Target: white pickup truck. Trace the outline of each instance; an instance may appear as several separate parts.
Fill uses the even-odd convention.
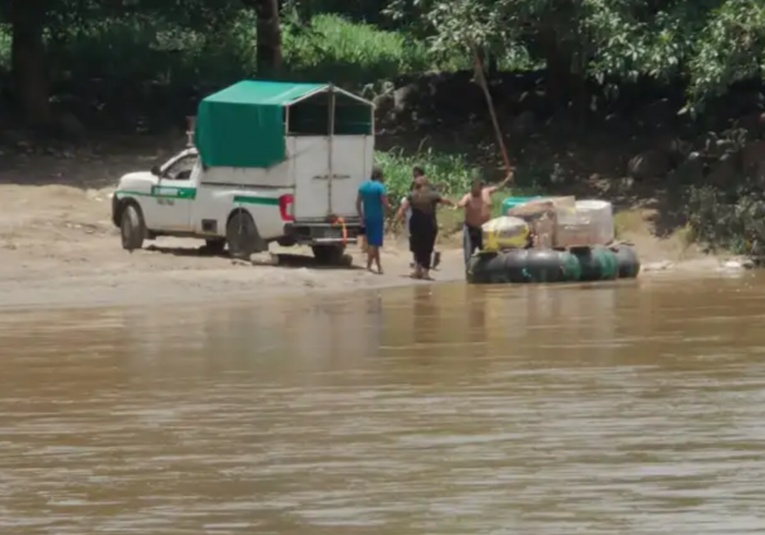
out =
[[[204,239],[211,250],[222,252],[227,244],[231,256],[247,257],[253,253],[266,250],[272,241],[284,246],[300,244],[311,246],[319,262],[334,262],[341,256],[347,244],[356,242],[360,228],[355,202],[359,185],[371,175],[374,146],[374,108],[372,103],[330,85],[244,81],[206,98],[200,103],[194,129],[194,145],[149,171],[129,173],[121,178],[112,199],[112,221],[120,228],[123,248],[130,250],[141,248],[145,239],[169,236]]]

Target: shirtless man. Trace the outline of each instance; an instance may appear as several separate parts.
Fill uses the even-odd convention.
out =
[[[486,186],[480,178],[474,178],[470,193],[466,194],[457,204],[457,208],[463,208],[465,213],[463,243],[466,265],[473,252],[482,248],[482,225],[491,219],[492,195],[510,182],[513,174],[507,176],[503,182],[493,186]]]

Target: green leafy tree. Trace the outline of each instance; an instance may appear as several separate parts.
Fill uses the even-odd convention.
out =
[[[689,104],[696,109],[708,96],[723,93],[733,82],[759,76],[763,68],[765,48],[765,4],[758,0],[411,0],[392,0],[387,12],[395,20],[411,23],[419,18],[420,28],[429,33],[432,50],[461,49],[467,54],[475,47],[485,48],[499,56],[514,54],[521,50],[547,65],[548,73],[548,89],[551,95],[566,99],[577,92],[583,78],[592,77],[602,82],[606,80],[626,81],[645,76],[661,79],[688,79]]]
[[[277,72],[281,62],[281,42],[279,20],[279,5],[277,0],[191,0],[183,2],[176,0],[7,0],[0,4],[0,20],[10,25],[12,35],[11,66],[14,94],[28,123],[35,128],[47,128],[53,120],[50,102],[49,72],[47,48],[50,41],[72,32],[72,28],[81,27],[99,20],[118,17],[150,17],[156,20],[164,20],[179,29],[203,30],[211,34],[222,31],[246,9],[257,13],[257,42],[252,44],[256,52],[259,72],[271,74]]]

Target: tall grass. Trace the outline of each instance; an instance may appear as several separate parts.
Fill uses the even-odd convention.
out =
[[[389,151],[376,153],[376,164],[381,167],[385,175],[385,183],[392,201],[397,203],[409,192],[412,181],[412,170],[414,166],[421,166],[429,180],[439,191],[445,197],[456,199],[469,191],[475,171],[480,167],[468,154],[443,152],[431,149],[421,150],[415,153],[406,153],[398,148]],[[511,186],[497,193],[497,199],[512,196],[530,196],[547,194],[546,189],[527,177],[534,177],[527,168],[522,167],[517,170],[516,178]],[[493,203],[494,217],[501,215],[501,202]]]
[[[385,182],[391,202],[396,203],[409,193],[412,181],[412,170],[414,166],[421,166],[429,180],[439,191],[444,196],[453,198],[467,192],[470,186],[471,178],[471,168],[466,155],[437,152],[432,150],[424,150],[414,154],[405,154],[402,150],[394,150],[376,153],[376,164],[382,168],[385,176]]]

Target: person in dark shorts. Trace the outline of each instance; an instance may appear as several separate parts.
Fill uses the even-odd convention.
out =
[[[494,186],[486,186],[482,179],[475,172],[472,184],[471,191],[460,200],[457,206],[464,209],[465,215],[463,231],[463,245],[466,266],[474,251],[482,249],[482,225],[491,219],[492,203],[491,195],[508,184],[512,178],[512,174],[508,175],[502,183]]]
[[[414,189],[402,204],[397,215],[399,221],[404,220],[407,210],[411,209],[411,215],[409,225],[410,243],[415,259],[415,268],[411,277],[421,279],[432,280],[430,276],[431,264],[435,241],[438,230],[436,212],[438,204],[455,206],[450,200],[444,198],[435,190],[427,186],[424,176],[416,178]]]
[[[418,179],[424,181],[424,185],[428,187],[433,187],[429,182],[422,167],[418,166],[414,166],[412,169],[412,181],[407,195],[402,198],[401,205],[402,205],[406,202],[408,195],[414,191],[416,183]],[[409,226],[411,215],[411,206],[406,211],[405,226],[409,239],[410,252],[412,253],[413,257],[410,267],[414,269],[417,264],[416,259],[414,259],[414,250],[409,232]],[[440,253],[434,249],[431,268],[436,269],[440,263]]]

